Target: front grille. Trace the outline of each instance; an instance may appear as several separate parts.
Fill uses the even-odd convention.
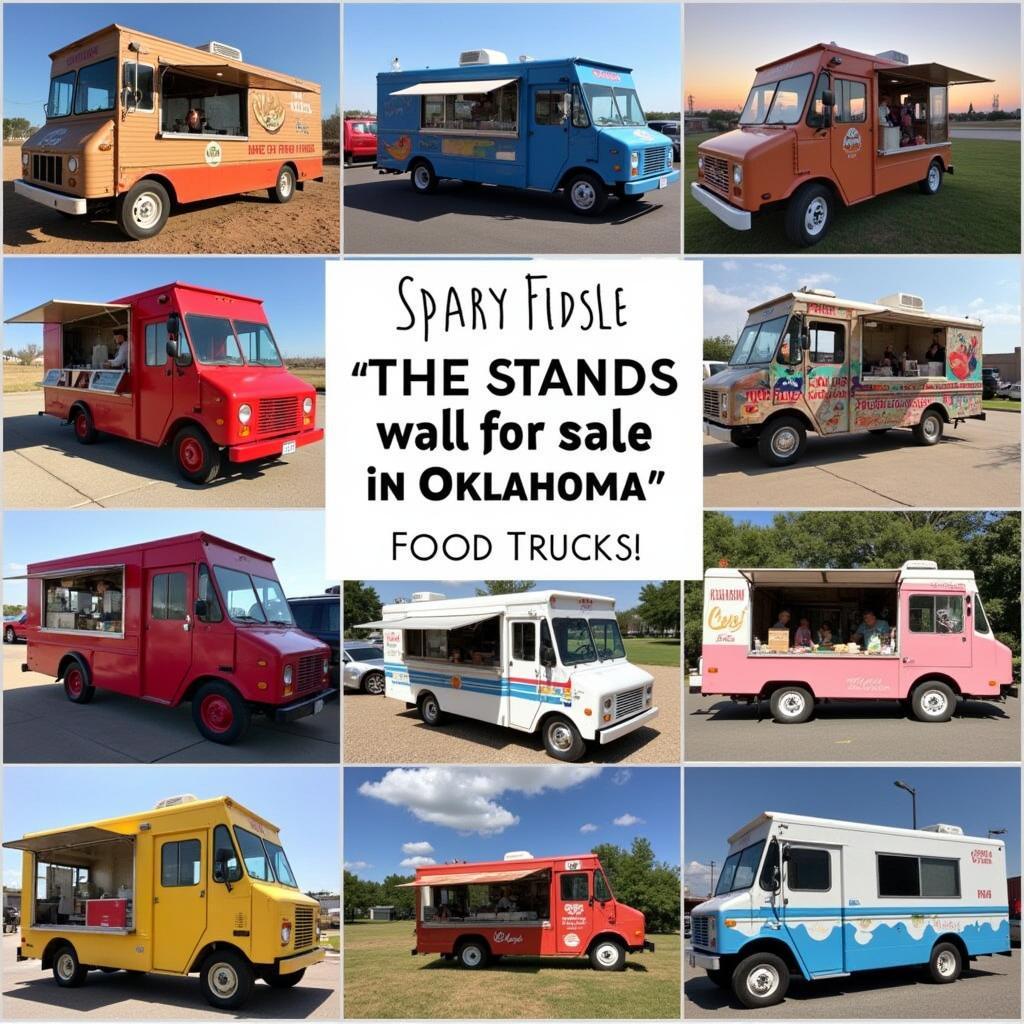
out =
[[[719,157],[706,154],[702,154],[703,162],[703,172],[705,184],[724,195],[729,195],[729,168],[727,160]]]
[[[322,687],[323,683],[322,664],[323,659],[318,655],[308,655],[299,659],[296,683],[296,692],[300,694],[316,690]]]
[[[694,947],[709,948],[709,919],[706,915],[702,916],[691,915],[691,940]]]
[[[298,423],[299,398],[293,397],[276,398],[260,400],[258,407],[257,428],[259,434],[276,434],[289,432],[297,429]]]
[[[33,154],[31,160],[32,176],[34,180],[62,186],[63,166],[63,157],[43,154]]]
[[[651,147],[642,151],[642,166],[644,175],[660,174],[668,168],[670,161],[671,146],[667,149],[662,147]]]
[[[710,389],[704,389],[703,394],[703,408],[704,416],[714,419],[719,417],[721,409],[721,393]]]
[[[314,941],[314,929],[313,908],[296,905],[295,912],[294,949],[298,951],[303,950],[313,945]]]
[[[615,695],[615,719],[617,720],[633,716],[643,708],[644,686],[634,689],[621,692]]]

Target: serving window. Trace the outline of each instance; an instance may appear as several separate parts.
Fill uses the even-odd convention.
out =
[[[421,104],[421,128],[456,132],[460,131],[514,134],[518,132],[519,82],[512,82],[486,93],[465,93],[442,95],[424,95]]]
[[[97,632],[119,634],[124,633],[123,614],[123,568],[117,568],[71,574],[43,579],[43,628],[66,631]]]
[[[31,919],[34,927],[69,929],[80,928],[102,928],[132,930],[134,926],[135,847],[132,837],[53,850],[35,855],[35,886],[32,894]]]
[[[495,616],[480,622],[450,630],[432,629],[421,630],[405,629],[405,653],[407,658],[441,661],[457,664],[469,664],[481,666],[496,666],[499,662],[500,636],[499,618]]]
[[[546,870],[522,879],[497,883],[477,883],[465,885],[425,886],[421,889],[420,915],[422,922],[440,924],[475,922],[514,922],[519,924],[550,921],[550,871]]]
[[[60,354],[60,367],[47,366],[45,385],[88,390],[119,391],[122,380],[131,372],[132,360],[128,310],[110,310],[103,313],[64,324],[61,329]],[[126,339],[124,349],[114,336],[122,333]]]
[[[208,81],[171,70],[165,70],[161,82],[161,133],[166,135],[247,137],[247,89],[222,82]],[[196,117],[189,119],[192,111],[196,112]]]
[[[927,377],[946,378],[946,328],[925,323],[903,322],[888,320],[874,320],[869,317],[862,322],[861,349],[862,377]]]

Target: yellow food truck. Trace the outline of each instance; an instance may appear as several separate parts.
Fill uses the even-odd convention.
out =
[[[91,970],[185,975],[198,973],[205,999],[219,1009],[235,1009],[245,1002],[258,978],[280,990],[298,984],[306,968],[324,960],[325,952],[317,943],[318,902],[300,891],[280,842],[277,827],[228,797],[201,800],[185,794],[159,801],[153,809],[125,816],[28,834],[3,846],[23,851],[22,924],[17,960],[39,959],[61,988],[82,986]]]

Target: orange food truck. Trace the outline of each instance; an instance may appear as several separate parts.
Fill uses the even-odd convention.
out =
[[[993,80],[935,63],[910,64],[906,55],[891,50],[874,56],[829,44],[818,44],[759,67],[736,128],[699,145],[697,180],[691,184],[691,196],[729,227],[749,231],[756,212],[784,204],[786,234],[795,245],[813,246],[825,236],[840,205],[849,206],[915,183],[926,196],[939,192],[944,174],[954,171],[948,123],[948,87]]]
[[[45,124],[22,145],[22,177],[14,182],[15,193],[71,217],[113,208],[119,228],[133,240],[154,236],[163,228],[172,206],[263,189],[278,203],[287,203],[308,180],[323,181],[323,160],[320,85],[244,63],[239,49],[214,41],[194,48],[113,23],[50,54],[51,74]]]
[[[169,446],[178,473],[191,482],[205,483],[215,479],[226,460],[235,464],[277,460],[294,453],[298,447],[323,440],[324,431],[316,426],[316,390],[288,371],[279,351],[260,299],[176,282],[107,303],[54,299],[9,319],[7,323],[43,325],[44,412],[71,425],[79,443],[94,444],[102,432],[159,447]]]

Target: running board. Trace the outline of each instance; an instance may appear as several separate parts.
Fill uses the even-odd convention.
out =
[[[849,977],[851,972],[843,972],[820,973],[816,973],[812,976],[812,980],[816,980],[838,978]]]

